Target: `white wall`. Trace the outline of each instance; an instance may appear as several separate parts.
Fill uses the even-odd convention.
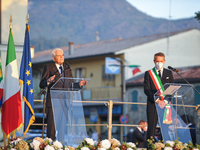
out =
[[[169,37],[169,50],[167,55],[167,38],[165,38],[157,40],[144,44],[120,51],[115,54],[125,53],[125,58],[128,62],[129,65],[141,65],[140,69],[143,72],[150,69],[154,67],[153,58],[154,54],[158,52],[163,52],[166,56],[166,60],[165,67],[169,66],[176,67],[180,67],[193,66],[200,65],[200,30],[196,29],[191,29],[193,30],[186,31]],[[131,70],[127,67],[126,70],[126,79],[131,78],[132,76]]]

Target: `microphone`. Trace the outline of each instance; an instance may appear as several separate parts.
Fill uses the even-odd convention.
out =
[[[64,64],[67,66],[67,69],[71,70],[71,68],[69,64],[68,63]]]
[[[178,72],[178,70],[177,69],[170,66],[168,66],[168,70],[169,69],[173,71]]]

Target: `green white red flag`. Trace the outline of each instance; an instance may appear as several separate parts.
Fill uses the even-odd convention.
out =
[[[139,69],[139,65],[130,65],[129,67],[131,68],[133,76],[137,73],[142,71]]]
[[[19,76],[17,67],[17,63],[15,49],[13,37],[12,33],[12,29],[10,26],[10,30],[9,37],[7,51],[7,56],[5,70],[5,74],[3,95],[2,112],[1,123],[4,136],[4,138],[8,138],[21,128],[23,124],[22,121],[22,113],[21,100],[19,86]]]

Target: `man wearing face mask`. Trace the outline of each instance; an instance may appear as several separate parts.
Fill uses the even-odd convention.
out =
[[[134,130],[133,135],[133,143],[137,143],[136,146],[138,148],[145,148],[147,147],[146,143],[147,135],[147,122],[143,120],[142,119],[139,123],[140,126],[139,126]]]
[[[155,133],[156,126],[158,119],[155,103],[156,102],[160,107],[162,110],[165,106],[165,102],[163,100],[159,99],[158,98],[155,102],[154,100],[154,94],[166,83],[173,83],[174,79],[173,80],[173,75],[171,71],[167,69],[163,68],[165,61],[165,55],[161,52],[154,54],[154,60],[155,67],[152,69],[145,72],[144,81],[144,93],[146,94],[147,98],[147,120],[148,126],[147,135],[147,139],[151,139],[151,137],[154,137]]]
[[[134,129],[131,127],[126,137],[127,137],[127,141],[125,142],[133,142],[133,133]]]

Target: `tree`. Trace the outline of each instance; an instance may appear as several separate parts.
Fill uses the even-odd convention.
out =
[[[200,21],[200,11],[194,13],[196,14],[195,18]]]

